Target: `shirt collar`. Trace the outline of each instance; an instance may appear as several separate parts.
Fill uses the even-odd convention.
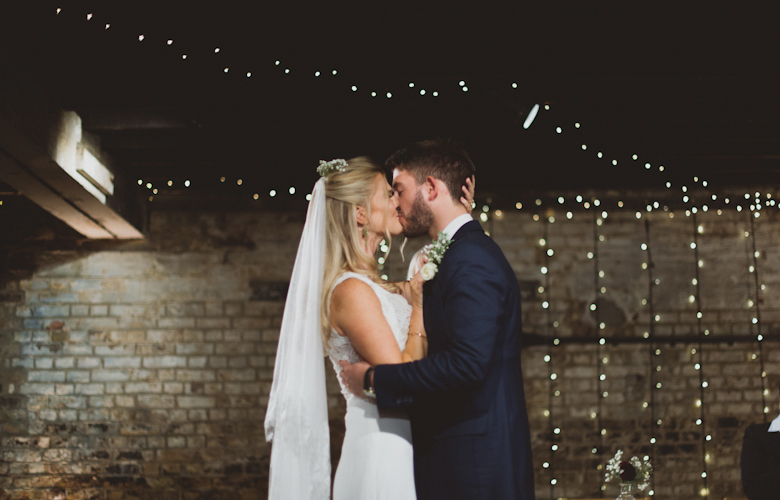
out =
[[[772,421],[769,427],[768,432],[780,432],[780,416],[777,417],[777,418]]]
[[[463,226],[467,223],[473,220],[470,214],[463,214],[454,219],[446,226],[442,232],[450,239],[452,239],[457,231]]]

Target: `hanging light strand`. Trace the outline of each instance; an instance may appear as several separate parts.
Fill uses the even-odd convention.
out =
[[[548,365],[548,434],[550,438],[550,456],[548,466],[550,473],[550,498],[556,498],[555,491],[557,480],[555,470],[556,439],[554,413],[554,397],[557,377],[554,370],[553,361],[553,347],[554,343],[552,340],[548,342],[547,355],[545,359]],[[551,283],[550,261],[552,252],[549,243],[549,228],[551,224],[549,216],[544,225],[543,233],[544,249],[544,266],[547,270],[545,275],[544,298],[543,306],[546,311],[545,334],[548,339],[551,337],[553,324],[550,289]]]
[[[656,360],[655,346],[654,297],[653,291],[654,283],[653,271],[654,269],[654,263],[652,257],[651,247],[650,226],[649,219],[645,217],[645,246],[648,277],[648,297],[647,302],[649,314],[648,327],[649,351],[648,350],[649,364],[648,366],[650,374],[649,380],[650,386],[650,399],[648,403],[650,411],[650,430],[651,434],[650,447],[650,455],[654,461],[656,444],[657,439],[656,436],[661,434],[656,432],[657,423],[656,418],[656,392],[658,389],[656,386]],[[655,491],[655,474],[651,474],[651,483],[650,487],[651,491]]]
[[[753,325],[756,326],[759,351],[759,361],[761,373],[761,389],[762,411],[764,423],[766,423],[767,419],[768,408],[766,402],[766,386],[763,350],[763,338],[761,325],[760,306],[760,293],[758,259],[758,252],[756,248],[756,234],[754,221],[755,217],[749,213],[750,227],[750,233],[752,245],[753,276],[754,280],[755,298],[754,302],[755,312],[755,316],[751,321],[750,325],[752,334]]]
[[[598,470],[603,471],[604,433],[602,413],[604,394],[602,390],[602,375],[603,371],[602,351],[601,347],[605,342],[601,327],[600,312],[598,306],[598,299],[601,293],[600,280],[599,257],[598,249],[600,237],[599,232],[599,219],[598,210],[593,210],[593,239],[594,243],[593,250],[594,272],[594,302],[592,305],[598,334],[600,338],[596,348],[596,355],[597,379],[596,379],[598,399],[597,400],[597,412],[596,417],[599,439],[599,443],[597,451],[598,461]]]
[[[701,492],[703,497],[709,499],[707,464],[707,437],[705,411],[705,388],[707,384],[704,379],[702,339],[705,334],[702,328],[701,283],[699,268],[702,266],[699,257],[698,232],[698,226],[696,212],[692,212],[693,232],[693,246],[695,263],[694,267],[695,271],[696,289],[695,301],[697,310],[697,327],[699,340],[697,353],[698,357],[699,386],[700,392],[699,418],[701,429],[702,465],[702,476],[703,486]]]

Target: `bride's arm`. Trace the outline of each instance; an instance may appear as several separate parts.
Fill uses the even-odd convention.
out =
[[[396,364],[421,359],[425,356],[427,339],[417,335],[409,335],[405,350],[401,352],[392,330],[383,314],[380,301],[369,285],[357,279],[348,279],[340,284],[334,289],[331,301],[330,321],[338,334],[347,336],[355,349],[363,359],[372,365],[383,364]],[[422,325],[422,309],[413,307],[411,324],[419,329],[415,332],[425,335]]]

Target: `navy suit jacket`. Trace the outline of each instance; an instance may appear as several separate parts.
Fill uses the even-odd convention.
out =
[[[768,433],[769,423],[750,425],[745,431],[741,456],[741,473],[744,492],[750,500],[776,500],[778,496],[777,481],[780,476],[780,433],[774,432]]]
[[[458,230],[444,256],[434,279],[424,285],[424,322],[429,341],[428,357],[413,363],[377,366],[373,377],[379,409],[406,408],[410,413],[413,434],[416,490],[419,500],[447,499],[534,500],[531,447],[520,360],[521,336],[520,292],[514,272],[499,248],[484,232],[477,222],[471,221]]]

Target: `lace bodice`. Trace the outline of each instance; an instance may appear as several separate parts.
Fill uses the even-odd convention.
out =
[[[403,296],[389,292],[378,285],[365,275],[351,272],[347,272],[340,276],[335,283],[334,287],[346,280],[352,278],[358,279],[368,284],[376,294],[380,301],[383,313],[402,351],[406,344],[412,308]],[[358,362],[360,358],[347,337],[340,335],[332,328],[327,352],[338,378],[342,393],[348,402],[354,396],[345,386],[339,376],[342,367],[337,363],[343,360],[353,363]]]

